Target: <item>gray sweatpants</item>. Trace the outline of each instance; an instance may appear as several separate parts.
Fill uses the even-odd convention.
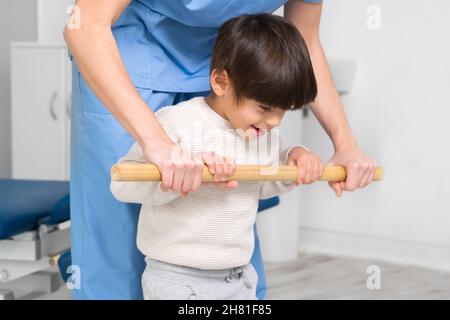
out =
[[[244,266],[229,269],[213,270],[206,270],[170,264],[147,257],[146,260],[147,265],[142,277],[142,284],[144,299],[147,300],[256,300],[256,290],[258,279],[257,272],[250,263]]]

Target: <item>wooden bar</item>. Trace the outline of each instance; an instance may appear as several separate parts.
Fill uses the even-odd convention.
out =
[[[284,165],[276,167],[256,165],[238,165],[234,175],[228,180],[247,181],[295,181],[297,178],[297,167]],[[111,167],[111,179],[115,181],[161,181],[161,176],[158,167],[153,164],[117,164]],[[346,178],[346,171],[344,167],[340,166],[326,166],[320,181],[344,181]],[[213,176],[204,165],[202,182],[210,182],[214,181]],[[374,181],[382,180],[383,169],[379,166],[375,171]]]

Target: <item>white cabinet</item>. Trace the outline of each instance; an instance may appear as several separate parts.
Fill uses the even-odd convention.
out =
[[[70,111],[71,70],[66,47],[62,44],[11,43],[11,89],[12,161],[12,178],[19,179],[69,180],[69,151]]]

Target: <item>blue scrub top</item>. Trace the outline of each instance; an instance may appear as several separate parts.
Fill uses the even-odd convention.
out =
[[[133,83],[137,87],[169,92],[197,92],[210,90],[209,77],[209,71],[211,54],[218,29],[223,22],[239,15],[265,12],[271,13],[283,5],[288,0],[133,0],[115,23],[112,30],[118,45],[120,53]],[[307,2],[319,2],[322,0],[303,0]]]

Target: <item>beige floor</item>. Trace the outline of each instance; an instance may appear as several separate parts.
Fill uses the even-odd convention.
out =
[[[268,287],[267,299],[450,299],[450,273],[445,273],[414,267],[395,265],[390,263],[314,254],[301,254],[297,261],[280,264],[266,264],[266,271]],[[368,265],[378,265],[381,272],[381,290],[368,290],[366,283],[369,274],[366,273]],[[64,288],[53,294],[39,298],[41,299],[70,299],[70,292]]]

